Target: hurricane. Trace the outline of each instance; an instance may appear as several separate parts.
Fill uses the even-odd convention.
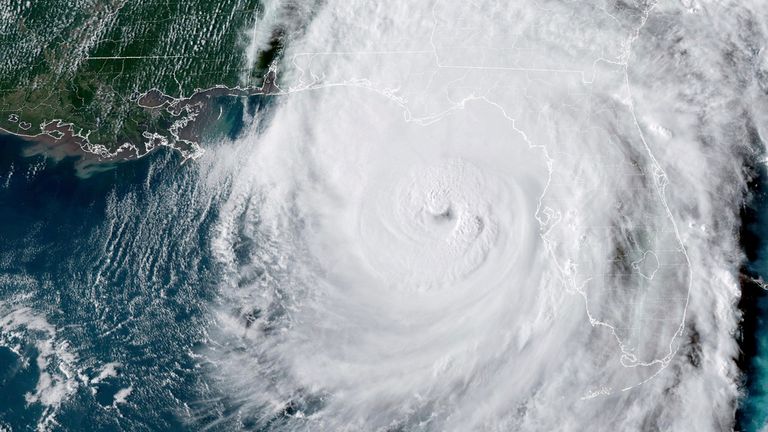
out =
[[[264,66],[270,81],[256,88],[201,93],[175,108],[172,147],[190,138],[178,131],[195,121],[228,121],[239,126],[235,133],[212,135],[192,157],[162,147],[78,184],[55,189],[36,182],[49,166],[10,164],[4,188],[13,191],[23,175],[33,195],[49,189],[65,197],[49,207],[35,202],[2,222],[6,251],[0,250],[0,268],[10,294],[0,296],[0,342],[17,347],[3,355],[43,374],[17,406],[41,406],[39,430],[71,430],[77,408],[100,414],[91,426],[118,425],[115,430],[338,431],[702,431],[759,430],[760,402],[750,402],[745,368],[742,284],[766,285],[746,274],[742,216],[756,198],[755,184],[765,180],[765,137],[768,118],[767,2],[699,0],[663,1],[497,0],[452,1],[266,0],[232,48],[247,57],[243,78]],[[1,192],[0,203],[22,201],[15,192]],[[266,67],[258,59],[264,51],[277,53]],[[28,216],[45,209],[43,223]]]
[[[735,334],[737,322],[737,207],[750,172],[739,164],[755,146],[745,136],[762,132],[758,81],[722,56],[754,56],[742,28],[759,6],[728,4],[711,3],[675,4],[448,2],[379,5],[347,1],[325,3],[299,42],[292,45],[280,70],[281,88],[272,116],[264,117],[240,141],[229,195],[212,245],[217,257],[231,269],[223,286],[214,339],[222,341],[213,356],[222,385],[235,388],[241,414],[270,430],[584,430],[597,423],[605,430],[719,430],[730,422],[738,395]],[[284,412],[279,428],[269,418]]]

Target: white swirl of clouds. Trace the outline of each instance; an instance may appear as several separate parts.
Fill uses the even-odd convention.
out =
[[[216,376],[239,404],[238,417],[272,430],[646,430],[718,430],[729,427],[738,393],[735,344],[738,255],[735,234],[746,172],[742,164],[751,147],[747,134],[762,135],[761,58],[747,37],[764,38],[755,6],[743,3],[725,18],[715,3],[622,5],[605,2],[394,2],[385,6],[355,1],[329,1],[320,9],[302,39],[291,46],[279,71],[283,90],[269,119],[262,119],[235,149],[214,150],[201,162],[215,168],[209,186],[229,188],[211,248],[227,271],[208,357],[217,365]],[[750,36],[738,30],[750,21]]]

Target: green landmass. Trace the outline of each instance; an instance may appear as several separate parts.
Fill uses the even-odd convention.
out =
[[[132,149],[120,157],[140,156],[145,153],[148,134],[173,144],[179,137],[172,133],[174,123],[189,115],[187,110],[177,113],[164,109],[142,107],[137,101],[142,94],[154,89],[173,98],[188,98],[200,90],[218,86],[235,87],[260,87],[268,67],[281,52],[283,32],[276,30],[271,44],[249,65],[246,56],[249,33],[263,12],[259,0],[18,0],[0,4],[0,128],[12,133],[33,136],[45,132],[40,126],[58,119],[69,127],[83,149],[108,157],[127,142]],[[51,133],[50,137],[59,138],[61,134]]]

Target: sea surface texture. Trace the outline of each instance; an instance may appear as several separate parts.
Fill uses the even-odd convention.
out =
[[[768,2],[760,0],[648,0],[390,1],[348,0],[43,0],[0,2],[0,431],[258,431],[269,432],[768,431],[768,135]]]

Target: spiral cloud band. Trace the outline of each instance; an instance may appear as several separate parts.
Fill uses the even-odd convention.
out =
[[[281,88],[271,115],[257,118],[253,130],[239,141],[236,158],[215,149],[201,163],[209,165],[213,185],[227,184],[228,193],[211,246],[229,276],[223,281],[209,356],[216,365],[214,377],[233,392],[241,422],[271,430],[397,431],[628,430],[722,430],[730,426],[739,393],[735,344],[738,255],[734,232],[747,173],[741,165],[751,145],[746,136],[762,133],[757,58],[745,63],[726,59],[755,56],[749,38],[765,34],[751,17],[766,10],[760,3],[672,2],[394,2],[330,1],[319,6],[300,40],[288,48],[278,71]]]

